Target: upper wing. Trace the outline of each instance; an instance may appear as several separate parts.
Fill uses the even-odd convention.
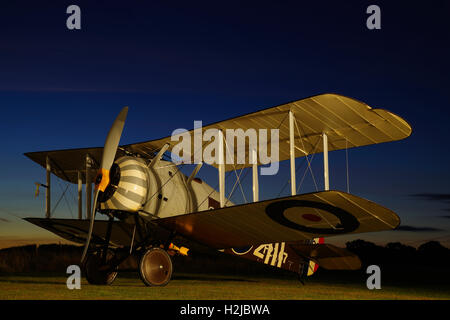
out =
[[[292,242],[320,237],[354,233],[360,233],[395,229],[401,223],[399,218],[393,211],[367,200],[341,191],[324,191],[270,200],[207,211],[159,219],[155,221],[159,225],[171,230],[175,231],[181,235],[218,249],[277,242]]]
[[[225,130],[230,129],[241,129],[245,131],[249,129],[279,129],[279,162],[290,158],[289,147],[289,130],[288,111],[292,111],[298,124],[298,130],[295,130],[295,144],[297,148],[304,151],[298,151],[296,156],[301,157],[310,154],[323,152],[323,147],[320,141],[322,133],[326,133],[328,137],[329,151],[362,146],[403,139],[411,135],[411,127],[406,121],[391,112],[381,109],[373,109],[364,103],[341,95],[333,94],[322,94],[259,111],[202,127],[203,131],[213,128]],[[75,183],[77,182],[77,172],[86,170],[85,159],[87,153],[95,160],[101,158],[102,148],[90,148],[88,149],[77,149],[26,153],[25,155],[42,166],[46,167],[46,159],[48,155],[57,166],[52,166],[52,172],[63,179]],[[171,140],[171,136],[160,139],[122,146],[123,149],[149,158],[153,157],[154,152],[160,149],[166,144],[170,144],[169,151],[179,142]],[[226,164],[225,168],[227,171],[252,165],[248,158],[248,147],[246,147],[245,164],[237,164],[237,151],[232,149],[235,164]],[[191,154],[185,156],[190,156],[193,162],[194,135],[191,133]],[[272,148],[269,139],[268,150]],[[119,150],[118,155],[123,151]]]
[[[315,153],[323,153],[322,134],[326,132],[328,139],[328,150],[331,151],[363,146],[404,139],[410,135],[412,130],[409,124],[402,118],[384,109],[373,109],[363,102],[337,94],[323,94],[319,95],[277,106],[202,127],[204,131],[210,129],[220,129],[226,134],[226,129],[240,129],[244,131],[251,129],[279,129],[279,161],[290,159],[290,150],[289,139],[290,135],[288,113],[292,111],[298,126],[294,129],[295,135],[296,157],[301,157]],[[250,166],[248,141],[246,141],[244,164],[238,164],[237,157],[237,149],[233,150],[226,149],[227,155],[226,171]],[[174,145],[170,136],[164,139],[136,144],[128,146],[134,151],[141,152],[147,148],[151,149],[168,143]],[[193,130],[191,130],[191,163],[194,159],[194,137]],[[268,131],[268,139],[267,150],[271,150],[270,133]],[[228,163],[228,152],[233,154],[233,163]],[[217,168],[217,164],[212,164]]]

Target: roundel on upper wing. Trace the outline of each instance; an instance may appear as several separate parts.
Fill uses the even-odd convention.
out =
[[[340,234],[352,232],[359,227],[359,222],[352,214],[345,210],[332,205],[320,202],[301,200],[281,200],[269,204],[266,208],[266,214],[274,221],[289,228],[303,232],[319,234]],[[331,220],[338,222],[326,228],[310,226],[316,223],[325,224]],[[305,212],[305,210],[299,210],[299,208],[314,209],[309,212]],[[323,219],[324,215],[331,219]]]
[[[314,222],[318,222],[322,220],[322,218],[315,214],[303,214],[302,217],[303,219]]]

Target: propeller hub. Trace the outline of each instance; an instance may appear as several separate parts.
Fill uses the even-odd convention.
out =
[[[128,107],[124,107],[119,114],[113,124],[107,136],[103,150],[102,160],[101,162],[100,169],[95,180],[95,192],[93,209],[90,218],[89,231],[86,240],[85,246],[82,255],[81,261],[84,262],[88,251],[94,226],[95,216],[97,209],[97,203],[100,192],[104,192],[110,183],[110,177],[109,172],[112,166],[120,140],[128,110]]]
[[[103,192],[105,191],[110,182],[109,171],[109,170],[102,168],[101,168],[98,172],[97,176],[95,180],[95,189],[100,191]]]

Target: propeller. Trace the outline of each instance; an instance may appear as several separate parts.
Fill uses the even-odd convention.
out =
[[[90,220],[89,230],[84,249],[81,260],[82,264],[84,262],[86,257],[92,235],[97,207],[97,202],[100,192],[104,192],[110,181],[109,176],[109,172],[113,164],[119,143],[124,126],[128,111],[128,107],[124,107],[115,120],[107,136],[103,150],[101,165],[95,180],[95,193]]]

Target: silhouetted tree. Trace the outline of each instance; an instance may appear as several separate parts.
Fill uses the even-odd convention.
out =
[[[437,241],[429,241],[419,246],[418,251],[419,258],[422,259],[422,263],[433,266],[437,266],[442,265],[440,266],[450,265],[450,249],[443,246]]]
[[[417,257],[417,253],[415,248],[411,246],[404,245],[399,242],[393,242],[389,243],[385,246],[387,263],[396,264],[409,264],[416,263]]]

